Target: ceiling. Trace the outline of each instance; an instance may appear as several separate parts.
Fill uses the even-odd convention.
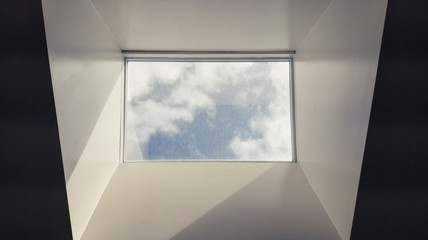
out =
[[[99,239],[98,234],[107,234],[123,224],[127,227],[124,234],[139,234],[143,225],[161,239],[165,224],[171,224],[168,228],[170,236],[176,239],[200,239],[198,232],[214,231],[213,224],[222,223],[221,228],[237,234],[247,234],[243,227],[248,227],[255,233],[278,232],[281,239],[294,231],[285,232],[284,224],[298,224],[289,228],[308,234],[304,227],[314,219],[313,211],[297,211],[296,205],[308,210],[301,200],[309,200],[305,196],[289,200],[293,192],[311,195],[310,205],[319,207],[319,220],[310,229],[330,229],[329,233],[347,240],[350,232],[373,90],[380,46],[386,0],[354,1],[350,0],[318,1],[301,0],[232,1],[181,0],[173,1],[87,0],[69,1],[43,0],[50,63],[61,138],[76,140],[84,153],[64,159],[65,167],[71,158],[77,166],[67,183],[67,188],[74,238],[79,240],[85,230],[86,239]],[[248,176],[249,165],[241,165],[233,170],[230,164],[222,168],[202,167],[200,163],[178,164],[182,169],[165,165],[151,167],[117,163],[118,154],[103,154],[111,147],[109,140],[119,143],[119,137],[105,137],[118,126],[112,119],[119,116],[120,92],[110,95],[123,63],[120,49],[151,50],[234,50],[253,51],[298,50],[294,57],[296,82],[295,88],[298,156],[298,168],[277,165],[265,173]],[[232,171],[230,178],[238,184],[231,191],[227,191],[233,182],[222,183],[226,171]],[[76,153],[76,147],[61,140],[61,147],[72,151],[62,151],[63,155]],[[168,217],[176,211],[195,214],[185,219]],[[238,225],[231,224],[239,212],[243,216]],[[290,175],[300,172],[295,181],[286,181]],[[264,169],[261,165],[250,165],[258,173]],[[132,175],[126,174],[138,168],[143,172]],[[298,221],[287,220],[291,211]],[[140,218],[139,211],[153,215]],[[132,236],[128,238],[122,234],[121,239],[137,239]],[[141,209],[139,200],[147,201]],[[82,131],[75,131],[76,125],[81,126]],[[178,206],[175,199],[185,203]],[[94,96],[103,101],[93,101]],[[114,211],[113,205],[121,206]],[[111,237],[123,230],[108,235]],[[306,184],[298,180],[307,179]],[[255,217],[246,219],[247,214]],[[114,70],[117,74],[107,74]],[[271,202],[263,204],[265,199]],[[128,181],[133,187],[126,185]]]
[[[249,50],[257,51],[276,50],[295,50],[328,6],[331,0],[267,0],[263,1],[249,0],[180,0],[176,1],[164,0],[113,0],[109,1],[101,0],[91,0],[96,9],[122,49],[169,50]]]

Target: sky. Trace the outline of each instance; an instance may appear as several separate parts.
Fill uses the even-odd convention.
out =
[[[127,161],[150,160],[205,160],[292,161],[292,152],[290,119],[289,62],[187,62],[156,62],[130,61],[127,68],[125,157]]]

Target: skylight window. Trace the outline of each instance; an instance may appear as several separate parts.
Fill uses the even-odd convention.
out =
[[[291,99],[292,87],[290,75],[291,59],[213,60],[157,60],[127,59],[125,115],[124,156],[125,161],[187,160],[218,161],[293,161],[293,148],[292,103]]]

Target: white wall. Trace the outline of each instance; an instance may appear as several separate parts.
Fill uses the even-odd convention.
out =
[[[80,239],[104,191],[119,163],[119,157],[121,105],[121,81],[118,81],[109,97],[84,150],[66,186],[67,188],[69,207],[74,239]]]
[[[339,239],[333,223],[342,239],[349,239],[373,90],[386,5],[386,0],[334,0],[299,46],[295,57],[297,154],[298,160],[309,181],[305,178],[298,164],[232,164],[171,163],[131,165],[122,164],[110,182],[109,181],[118,164],[119,148],[120,85],[118,81],[122,70],[122,60],[119,47],[90,0],[42,0],[55,99],[74,239],[79,239],[86,229],[83,239],[133,239],[145,236],[149,238],[200,239],[204,232],[225,233],[234,236],[249,233],[254,235],[243,237],[260,239],[258,234],[268,232],[267,239],[282,239],[286,236],[292,239]],[[268,34],[249,42],[247,48],[259,50],[267,46],[281,48],[295,47],[330,0],[325,0],[309,10],[314,14],[300,25],[297,19],[306,18],[304,10],[309,2],[288,1],[293,7],[292,16],[278,15],[278,19],[287,18],[289,32],[281,32],[283,41],[270,45]],[[173,38],[145,39],[143,34],[136,34],[132,41],[145,40],[160,49],[182,48],[191,50],[195,45],[183,45],[186,41],[178,41],[179,45],[173,45]],[[218,48],[233,48],[237,45],[219,45],[214,36],[211,42],[200,41],[198,46],[206,50]],[[105,15],[116,10],[105,2],[94,0],[97,5],[108,9],[101,12]],[[138,23],[140,13],[134,11],[130,19]],[[115,37],[127,45],[126,34]],[[126,19],[117,26],[129,24]],[[278,29],[272,28],[270,33],[275,34]],[[107,20],[114,22],[114,14]],[[99,201],[108,183],[104,197]],[[236,44],[241,41],[237,34]],[[202,30],[191,33],[201,34]]]
[[[297,49],[297,54],[295,58],[295,85],[297,148],[297,158],[303,170],[340,235],[344,239],[349,239],[350,235],[366,135],[375,80],[386,8],[387,0],[334,0],[329,7]]]
[[[174,1],[102,0],[91,0],[117,39],[122,49],[182,50],[294,50],[304,37],[331,1],[332,0],[275,0],[253,1],[229,0],[186,0]]]
[[[69,179],[79,159],[110,93],[120,74],[123,60],[120,53],[120,49],[89,0],[64,1],[52,0],[42,0],[50,64],[59,129],[66,179]]]
[[[62,1],[58,0],[42,0],[50,64],[58,122],[64,168],[67,184],[67,191],[74,239],[79,239],[85,228],[111,176],[119,163],[120,98],[121,94],[119,81],[121,74],[123,60],[118,45],[89,0]]]
[[[185,240],[234,239],[257,240],[264,239],[275,240],[292,239],[307,240],[318,239],[333,240],[341,239],[297,163],[201,163],[188,162],[168,163],[164,162],[160,163],[147,162],[121,164],[113,176],[88,225],[82,239],[87,240],[100,239],[107,240],[162,239]]]

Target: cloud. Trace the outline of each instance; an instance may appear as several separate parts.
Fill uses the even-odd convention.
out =
[[[262,110],[258,110],[247,122],[244,130],[237,130],[234,137],[230,140],[229,147],[239,159],[256,159],[283,160],[290,148],[291,144],[289,135],[289,112],[287,95],[288,91],[288,68],[283,64],[267,63],[241,62],[232,64],[220,62],[206,62],[202,64],[196,64],[189,62],[130,62],[128,66],[128,77],[133,80],[128,81],[127,104],[127,160],[138,160],[146,153],[139,154],[150,139],[155,133],[161,133],[172,136],[180,132],[179,123],[193,123],[196,111],[206,111],[209,118],[214,119],[217,113],[216,108],[217,104],[232,105],[244,108],[250,108],[254,106],[268,106]],[[192,149],[193,152],[200,153],[200,149]]]
[[[165,62],[161,63],[157,62],[137,62],[129,62],[127,74],[128,79],[132,79],[132,81],[128,81],[127,94],[129,101],[139,96],[145,95],[149,95],[154,88],[155,84],[170,85],[176,82],[179,78],[185,68],[191,66],[191,64],[185,62],[178,64],[171,62]]]
[[[291,151],[292,147],[291,142],[291,136],[289,92],[289,83],[285,80],[289,78],[289,73],[288,68],[284,69],[282,65],[271,64],[270,69],[270,74],[265,77],[266,81],[264,81],[266,91],[269,87],[273,87],[270,92],[263,92],[264,96],[266,94],[270,96],[270,100],[268,106],[269,112],[265,115],[255,115],[248,123],[251,135],[257,135],[262,137],[253,137],[247,138],[241,137],[242,133],[238,133],[232,140],[229,146],[232,150],[240,159],[247,160],[275,160],[292,161]]]
[[[185,62],[173,63],[155,63],[157,62],[139,64],[138,62],[133,62],[136,66],[128,65],[129,69],[129,78],[133,80],[128,82],[127,113],[127,139],[138,139],[139,144],[135,144],[135,140],[127,146],[127,158],[133,160],[140,158],[136,152],[140,151],[141,145],[145,145],[155,133],[160,132],[172,135],[179,132],[177,124],[180,122],[189,122],[193,121],[195,111],[199,109],[208,109],[213,108],[215,104],[201,84],[202,78],[195,78],[192,69],[193,64]],[[164,96],[157,100],[155,94],[160,95]],[[190,81],[188,75],[190,74],[191,76]]]

